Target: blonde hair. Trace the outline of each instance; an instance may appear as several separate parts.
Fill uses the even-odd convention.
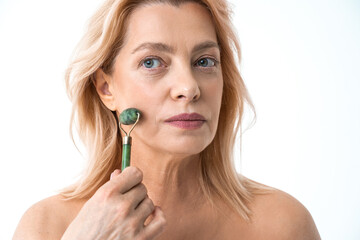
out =
[[[91,197],[99,187],[109,180],[110,173],[120,166],[122,140],[117,122],[117,116],[106,107],[99,98],[93,83],[95,70],[102,68],[105,73],[111,73],[116,55],[123,46],[129,17],[133,10],[140,5],[152,3],[165,3],[177,6],[185,2],[197,2],[206,8],[212,16],[220,47],[221,61],[224,83],[222,100],[218,128],[214,139],[210,145],[200,153],[201,167],[201,178],[200,182],[202,190],[210,202],[214,204],[214,197],[219,197],[230,207],[240,214],[245,220],[250,220],[251,211],[248,205],[256,194],[266,193],[269,188],[237,174],[234,164],[233,151],[235,140],[241,126],[245,103],[247,103],[254,112],[254,121],[256,116],[254,107],[236,64],[240,62],[240,47],[230,19],[231,12],[225,0],[106,0],[90,20],[85,34],[77,47],[65,76],[68,93],[73,105],[70,128],[72,134],[73,125],[76,121],[79,136],[88,150],[89,162],[87,168],[79,182],[63,190],[61,194],[67,199]],[[240,144],[242,133],[240,130]]]

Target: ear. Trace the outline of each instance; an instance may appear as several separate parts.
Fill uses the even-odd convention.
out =
[[[94,84],[97,92],[100,98],[104,104],[109,110],[114,111],[116,110],[115,104],[115,100],[114,96],[111,92],[111,76],[105,74],[101,68],[99,68],[95,73],[95,75]]]

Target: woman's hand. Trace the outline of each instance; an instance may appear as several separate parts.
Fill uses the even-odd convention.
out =
[[[153,239],[161,233],[166,222],[163,212],[159,207],[155,207],[152,201],[147,195],[147,188],[142,184],[143,174],[137,167],[127,167],[121,174],[119,169],[113,172],[109,181],[99,188],[95,194],[84,205],[77,216],[69,226],[63,235],[62,240],[83,239],[99,240],[146,239]],[[143,222],[153,213],[153,219],[145,226]]]

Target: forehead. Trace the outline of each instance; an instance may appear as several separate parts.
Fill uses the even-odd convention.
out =
[[[172,50],[176,51],[178,47],[194,45],[199,42],[210,41],[217,43],[216,33],[214,25],[210,14],[206,8],[198,3],[189,2],[181,4],[179,7],[163,3],[144,5],[134,10],[130,16],[127,31],[127,43],[124,47],[132,48],[131,51],[140,44],[146,42],[162,42],[172,46]]]

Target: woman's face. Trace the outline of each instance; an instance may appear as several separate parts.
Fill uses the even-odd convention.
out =
[[[201,5],[194,3],[184,3],[179,8],[166,4],[158,4],[143,6],[135,10],[130,17],[125,44],[117,56],[112,74],[108,77],[109,89],[113,101],[112,105],[119,115],[126,108],[135,107],[142,112],[141,119],[131,134],[133,138],[133,147],[137,146],[142,149],[149,148],[155,151],[172,154],[189,156],[200,152],[212,142],[216,132],[222,97],[223,81],[220,63],[220,54],[215,31],[210,14]],[[190,118],[186,115],[171,121],[166,121],[172,117],[184,113],[188,114],[195,113],[202,115],[203,119],[197,116]]]

